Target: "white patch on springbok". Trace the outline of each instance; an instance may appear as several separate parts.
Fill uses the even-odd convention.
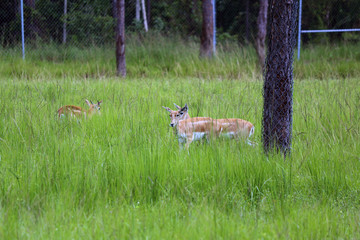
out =
[[[185,143],[187,139],[187,135],[184,133],[182,134],[178,134],[178,139],[179,143]]]
[[[193,132],[193,139],[192,137],[193,141],[195,141],[202,140],[206,135],[206,133],[204,132]]]
[[[186,142],[186,138],[182,137],[179,136],[178,138],[178,142],[181,143],[185,143]]]
[[[229,137],[227,138],[231,139],[235,138],[235,133],[233,132],[227,132],[225,133],[221,133],[221,136],[224,137]]]
[[[193,132],[192,137],[192,141],[198,141],[203,139],[207,134],[206,132]],[[178,134],[178,141],[182,143],[186,142],[187,140],[187,134],[185,133],[181,133],[183,134]]]

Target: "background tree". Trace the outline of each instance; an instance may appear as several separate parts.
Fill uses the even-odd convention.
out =
[[[148,22],[147,13],[145,5],[145,0],[141,0],[142,4],[143,19],[145,32],[148,32]]]
[[[255,45],[256,50],[261,68],[262,69],[264,68],[265,60],[265,53],[266,55],[265,46],[266,31],[267,25],[267,20],[268,4],[268,0],[260,0],[259,14],[258,16],[257,23],[258,31],[256,40]]]
[[[151,21],[151,0],[147,0],[146,3],[146,11],[148,12],[146,12],[148,27],[149,25],[149,24]]]
[[[115,0],[115,10],[114,12],[116,16],[116,61],[117,75],[120,76],[125,77],[126,75],[126,69],[125,48],[125,0]]]
[[[213,17],[213,5],[211,0],[203,0],[202,3],[202,18],[203,16],[202,25],[202,31],[200,41],[201,39],[200,52],[200,56],[203,57],[211,57],[214,55],[213,40],[213,25],[214,21]]]
[[[247,43],[249,42],[250,38],[250,26],[249,17],[250,13],[249,8],[249,0],[246,0],[245,3],[246,4],[245,7],[245,39]]]
[[[37,36],[39,36],[41,35],[41,31],[39,25],[39,21],[36,10],[35,9],[36,5],[35,4],[35,0],[24,0],[25,9],[25,13],[24,14],[26,18],[26,22],[28,27],[28,37],[29,35],[31,39],[33,39]]]
[[[135,20],[138,24],[140,21],[140,11],[141,9],[140,4],[140,0],[136,0],[135,15]]]
[[[275,149],[283,152],[285,157],[290,151],[291,145],[292,121],[293,83],[293,67],[292,67],[296,34],[297,0],[270,0],[270,22],[268,40],[268,47],[264,88],[263,130],[262,135],[265,152]]]
[[[112,13],[113,9],[111,1],[97,0],[67,0],[67,17],[64,16],[64,0],[59,1],[51,0],[24,0],[25,29],[28,40],[30,33],[34,36],[40,37],[42,41],[63,42],[64,21],[66,18],[67,44],[84,45],[97,45],[113,43],[115,22]],[[169,36],[180,36],[184,39],[190,39],[194,37],[198,37],[202,27],[202,0],[166,0],[158,1],[144,0],[147,14],[148,25],[151,30]],[[216,2],[216,29],[219,45],[226,40],[237,41],[242,44],[247,42],[247,36],[250,44],[254,43],[257,35],[257,20],[261,1],[247,1],[222,0]],[[312,1],[308,0],[303,2],[302,17],[302,29],[343,28],[360,28],[360,0],[322,0]],[[2,0],[0,4],[0,44],[6,46],[21,43],[21,29],[19,0]],[[302,34],[302,42],[321,43],[334,42],[344,40],[359,41],[359,33],[335,33],[325,34]],[[125,18],[125,25],[128,31],[138,32],[144,29],[143,25],[135,23],[136,12],[142,13],[136,10],[136,0],[125,2],[126,13]],[[142,16],[138,16],[142,21]]]
[[[66,44],[67,38],[67,31],[66,27],[67,27],[66,23],[67,13],[67,0],[64,0],[64,13],[63,28],[63,44]]]

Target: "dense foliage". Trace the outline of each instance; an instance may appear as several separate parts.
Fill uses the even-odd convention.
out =
[[[68,34],[68,41],[75,43],[91,43],[100,44],[113,41],[114,33],[114,26],[112,1],[90,0],[68,0],[67,17],[64,17],[64,1],[35,0],[35,8],[29,6],[30,0],[25,0],[24,16],[25,20],[25,32],[28,39],[33,39],[37,36],[46,41],[62,42],[63,24],[66,18]],[[151,31],[159,31],[164,34],[179,34],[183,37],[199,36],[201,28],[201,0],[146,0],[147,16]],[[360,2],[356,0],[341,1],[337,0],[321,0],[317,1],[305,0],[303,4],[303,17],[302,24],[304,29],[345,28],[360,28]],[[242,1],[218,0],[216,8],[217,32],[219,41],[231,39],[241,42],[253,39],[257,30],[256,21],[259,5],[258,1]],[[16,44],[20,39],[20,1],[0,1],[0,37],[3,45]],[[127,31],[143,32],[143,24],[135,19],[135,0],[126,1],[126,23]],[[325,34],[305,35],[304,40],[328,41],[347,40],[359,40],[359,34],[340,34]],[[35,35],[32,26],[36,26],[37,30]]]

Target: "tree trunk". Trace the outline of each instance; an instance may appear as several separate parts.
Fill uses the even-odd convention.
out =
[[[245,39],[248,44],[249,42],[250,29],[249,18],[249,0],[246,0],[245,18]]]
[[[141,0],[142,2],[142,9],[144,22],[144,26],[145,32],[148,32],[148,24],[146,15],[145,0]]]
[[[116,10],[117,4],[117,0],[112,0],[112,7],[113,13],[113,17],[115,24],[115,29],[114,27],[115,34],[117,30],[117,8]],[[116,33],[115,35],[116,37]]]
[[[36,37],[41,35],[41,32],[39,26],[39,22],[35,15],[35,0],[24,0],[24,5],[28,8],[27,13],[27,20],[26,18],[27,24],[26,23],[25,26],[28,25],[28,30],[29,36],[31,39],[35,39]]]
[[[295,34],[296,30],[297,0],[272,0],[270,3],[270,32],[268,38],[268,48],[264,88],[263,132],[262,133],[264,149],[266,153],[275,149],[284,153],[284,158],[290,152],[291,146],[292,120],[293,84],[293,71],[292,64],[293,62],[294,48],[296,38]]]
[[[260,5],[259,14],[257,20],[258,31],[255,46],[259,61],[262,70],[264,69],[265,59],[265,53],[266,55],[265,46],[266,31],[267,23],[268,2],[268,0],[260,0]]]
[[[140,22],[140,12],[141,8],[140,5],[140,0],[136,0],[136,12],[135,16],[136,22]]]
[[[147,15],[146,13],[147,19],[147,23],[149,28],[151,16],[151,0],[147,0],[146,5],[147,5],[146,7]]]
[[[64,0],[64,16],[63,31],[63,44],[66,44],[67,38],[67,0]]]
[[[213,20],[214,22],[213,15],[213,8],[212,1],[210,0],[203,0],[202,3],[202,18],[203,16],[202,23],[202,31],[200,41],[201,39],[200,52],[200,56],[209,58],[213,56],[214,55],[213,40]]]
[[[125,49],[125,0],[113,0],[116,1],[116,8],[114,12],[116,15],[116,58],[117,76],[120,76],[125,77],[126,75],[126,70]]]

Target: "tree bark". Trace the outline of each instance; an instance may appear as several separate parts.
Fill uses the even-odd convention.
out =
[[[135,18],[137,22],[140,22],[140,11],[141,9],[140,4],[140,0],[136,0],[136,11]]]
[[[142,9],[144,22],[144,26],[145,32],[148,32],[148,23],[146,15],[145,0],[141,0],[142,2]]]
[[[250,31],[249,16],[249,0],[246,0],[245,18],[245,39],[248,44],[249,42]]]
[[[115,15],[116,13],[116,58],[117,76],[125,77],[126,75],[126,69],[125,48],[125,0],[113,0],[116,1],[116,8],[114,12]]]
[[[293,70],[292,66],[294,50],[296,26],[296,19],[297,13],[296,8],[297,0],[272,0],[270,3],[270,31],[268,37],[268,48],[264,88],[263,132],[262,133],[264,149],[266,153],[275,149],[284,153],[284,158],[290,152],[291,146],[292,120],[293,84]]]
[[[36,7],[35,2],[35,0],[24,0],[24,5],[28,8],[27,19],[26,19],[28,27],[29,35],[31,39],[35,39],[36,37],[41,35],[41,31],[39,27],[39,23],[38,19],[34,15]]]
[[[268,2],[268,0],[260,0],[260,5],[259,14],[257,20],[258,31],[255,46],[259,61],[262,70],[264,69],[265,59],[266,50],[265,49],[265,44],[266,34],[267,22]]]
[[[149,28],[151,17],[151,0],[147,0],[146,5],[147,5],[146,7],[147,15],[146,13],[147,19],[147,24]]]
[[[67,0],[64,0],[64,15],[63,30],[63,44],[66,44],[67,38]]]
[[[210,0],[203,0],[202,3],[202,18],[203,16],[202,23],[202,31],[200,41],[201,39],[200,52],[200,56],[203,57],[209,58],[213,56],[214,55],[213,40],[213,20],[214,22],[213,15],[213,8],[212,1]]]

